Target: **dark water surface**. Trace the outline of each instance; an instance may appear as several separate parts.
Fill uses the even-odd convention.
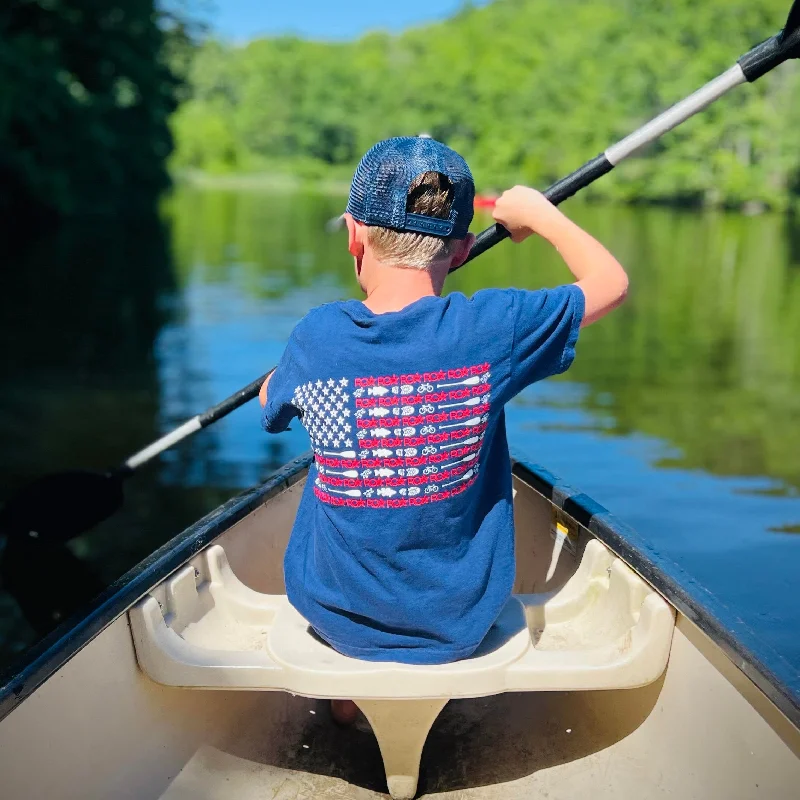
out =
[[[800,231],[782,218],[571,205],[567,211],[608,245],[628,267],[633,284],[629,301],[620,311],[582,334],[575,363],[567,375],[532,387],[508,409],[509,435],[516,454],[545,466],[610,509],[702,584],[761,638],[764,658],[783,658],[788,669],[800,672],[800,605],[796,589],[800,563]],[[343,198],[299,193],[201,191],[183,188],[165,203],[162,222],[119,231],[100,223],[67,230],[6,252],[0,320],[3,379],[0,388],[0,500],[34,477],[63,468],[113,466],[151,440],[253,380],[276,362],[295,322],[315,304],[356,295],[343,234],[326,234],[325,222],[341,210]],[[192,521],[309,447],[302,428],[272,439],[260,431],[255,403],[162,456],[128,483],[125,510],[61,550],[44,552],[34,544],[22,553],[4,546],[0,598],[0,670],[8,667],[45,631],[40,598],[60,599],[43,611],[62,619]],[[450,289],[470,293],[487,286],[539,287],[570,280],[555,254],[539,241],[516,247],[506,242],[454,277]]]

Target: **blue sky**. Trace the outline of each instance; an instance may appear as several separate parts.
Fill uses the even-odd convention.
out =
[[[230,39],[240,41],[263,35],[271,35],[290,32],[317,39],[341,39],[354,38],[369,30],[380,29],[395,31],[429,21],[444,18],[458,10],[463,0],[340,0],[227,0],[216,0],[203,15],[216,33]],[[476,0],[473,5],[484,5],[490,0]]]

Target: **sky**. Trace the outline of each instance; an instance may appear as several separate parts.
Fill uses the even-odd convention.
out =
[[[214,33],[235,41],[241,41],[264,35],[295,33],[309,38],[324,39],[342,39],[355,38],[367,31],[377,29],[396,31],[429,21],[445,18],[458,10],[463,4],[463,0],[339,0],[223,0],[215,0],[203,17],[208,20]],[[473,5],[484,5],[490,0],[473,0]]]

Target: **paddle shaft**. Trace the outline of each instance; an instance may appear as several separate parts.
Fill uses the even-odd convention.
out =
[[[569,175],[546,189],[544,194],[553,204],[558,205],[609,172],[624,160],[703,110],[735,88],[747,82],[753,82],[790,58],[800,57],[800,0],[795,0],[785,29],[748,52],[735,65],[691,95],[670,108]],[[125,476],[192,434],[226,416],[258,395],[268,373],[212,408],[186,422],[125,461],[120,471]],[[478,235],[464,266],[510,236],[502,225],[495,224]]]
[[[187,421],[172,431],[133,455],[124,462],[119,471],[124,475],[130,474],[137,468],[189,436],[226,416],[258,395],[261,387],[271,371],[211,408]]]

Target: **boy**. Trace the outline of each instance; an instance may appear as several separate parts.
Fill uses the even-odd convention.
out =
[[[320,636],[339,652],[364,660],[433,664],[465,659],[475,651],[510,596],[515,572],[511,474],[503,405],[529,384],[566,370],[573,360],[579,328],[599,319],[624,300],[628,280],[621,266],[605,249],[534,190],[518,186],[499,197],[493,214],[517,243],[536,232],[558,248],[577,283],[548,291],[484,290],[469,299],[461,294],[440,297],[447,272],[465,261],[475,238],[467,232],[473,216],[474,185],[468,166],[458,154],[430,138],[407,137],[382,141],[367,153],[355,173],[346,214],[350,251],[365,299],[331,303],[311,311],[294,329],[281,362],[261,390],[265,430],[280,433],[298,415],[309,432],[315,455],[285,557],[287,596]]]

